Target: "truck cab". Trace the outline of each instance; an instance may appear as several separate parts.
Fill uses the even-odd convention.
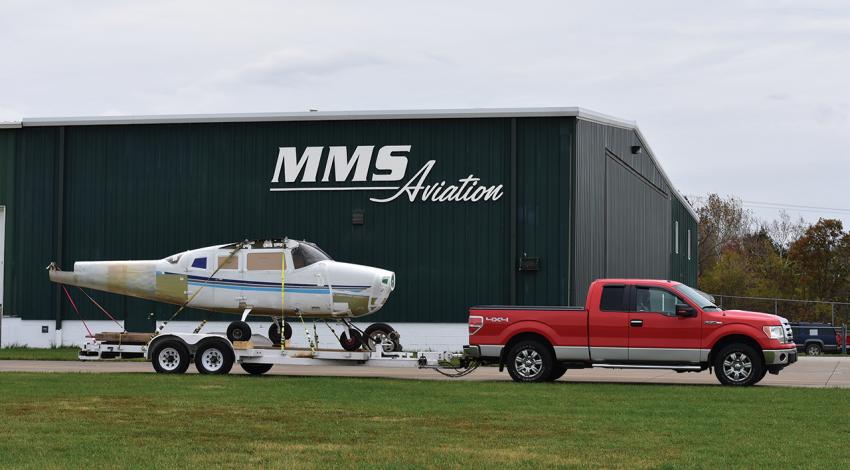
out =
[[[584,307],[479,306],[470,308],[469,325],[469,345],[464,352],[484,363],[494,363],[506,368],[513,379],[522,382],[556,380],[569,369],[590,367],[671,369],[683,372],[713,369],[719,381],[726,385],[754,385],[768,373],[778,374],[783,368],[796,361],[797,353],[788,321],[780,316],[763,313],[720,309],[705,294],[684,284],[672,281],[632,279],[602,279],[591,284]]]

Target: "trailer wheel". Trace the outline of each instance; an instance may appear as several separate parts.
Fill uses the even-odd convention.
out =
[[[344,330],[340,335],[339,341],[343,349],[347,351],[355,351],[362,347],[362,337],[359,331],[354,329],[350,329],[351,336],[349,337]]]
[[[271,364],[247,363],[239,363],[243,370],[252,375],[261,375],[266,373],[274,366]]]
[[[152,364],[156,372],[160,373],[179,374],[185,373],[189,366],[190,359],[188,351],[184,344],[176,340],[166,340],[158,343],[152,352],[151,359]]]
[[[399,342],[399,333],[389,325],[382,323],[375,323],[366,328],[365,333],[367,345],[373,351],[377,349],[378,345],[382,347],[384,352],[393,352],[398,351],[402,348]]]
[[[227,337],[231,342],[236,341],[248,341],[251,337],[251,330],[250,326],[247,322],[241,321],[234,321],[228,326],[227,331]]]
[[[195,364],[199,373],[204,374],[218,374],[223,375],[229,373],[232,367],[234,360],[234,354],[230,347],[222,341],[212,341],[200,346],[195,353]]]
[[[550,350],[547,346],[536,340],[524,340],[516,344],[509,352],[506,359],[508,371],[513,380],[519,382],[540,382],[545,381],[551,377],[554,363],[554,359]]]

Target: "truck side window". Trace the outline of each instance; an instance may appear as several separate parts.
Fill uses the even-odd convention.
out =
[[[604,286],[603,288],[600,305],[600,310],[605,311],[612,311],[623,312],[627,311],[624,299],[625,286]]]
[[[675,307],[676,303],[684,303],[684,301],[665,289],[657,288],[636,286],[636,301],[635,310],[638,312],[645,312],[660,313],[669,316],[676,316]]]

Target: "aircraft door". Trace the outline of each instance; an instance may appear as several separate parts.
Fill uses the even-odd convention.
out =
[[[206,289],[214,288],[214,298],[216,307],[225,310],[242,310],[246,304],[246,300],[243,294],[244,270],[244,253],[240,252],[230,256],[233,250],[218,250],[215,260],[215,266],[219,269],[216,275],[210,281]]]
[[[243,291],[246,302],[256,310],[278,312],[281,308],[281,285],[282,279],[281,270],[284,266],[283,253],[281,249],[264,249],[245,252],[246,266]]]

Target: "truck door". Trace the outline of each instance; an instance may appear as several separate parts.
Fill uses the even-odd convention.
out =
[[[629,353],[628,358],[630,362],[685,363],[698,363],[700,358],[701,318],[698,310],[697,316],[691,317],[676,316],[676,303],[685,304],[686,302],[671,291],[661,287],[634,286],[634,310],[629,317]]]
[[[591,360],[595,362],[615,362],[628,360],[628,337],[629,333],[628,290],[626,285],[604,285],[598,305],[588,305],[589,314],[589,343]]]

